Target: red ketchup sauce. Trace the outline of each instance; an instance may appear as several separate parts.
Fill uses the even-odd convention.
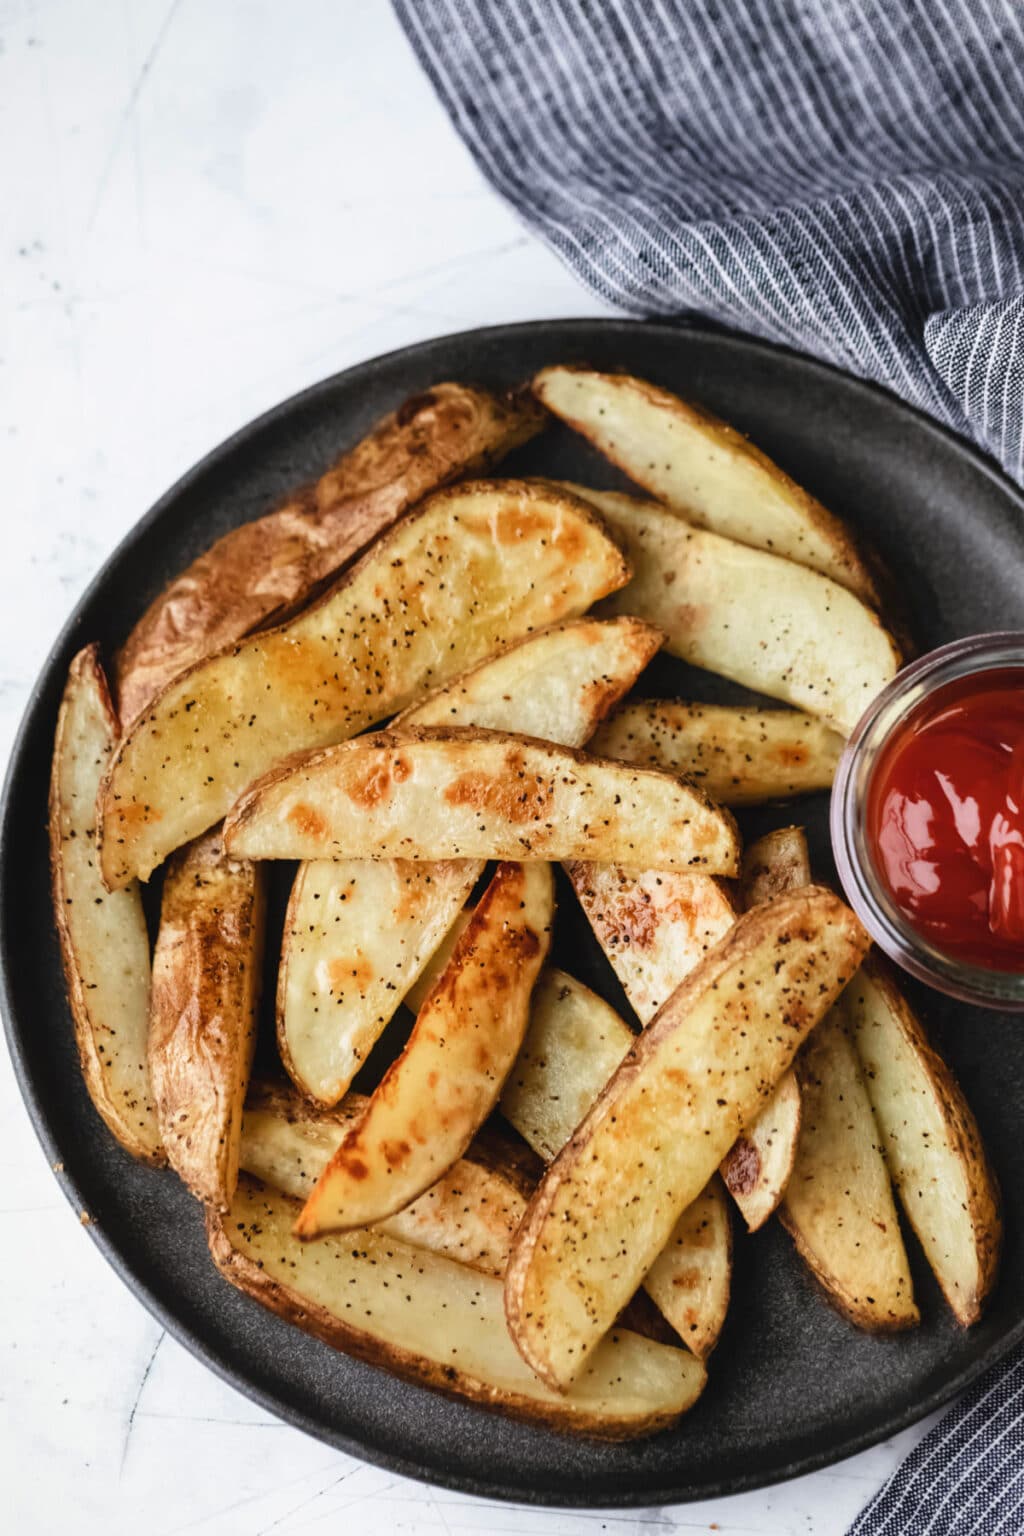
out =
[[[989,969],[1024,972],[1024,669],[998,669],[957,680],[920,703],[883,746],[868,787],[867,832],[880,877],[910,925],[938,949],[955,958]]]

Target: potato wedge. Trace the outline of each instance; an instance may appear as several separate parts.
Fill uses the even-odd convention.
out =
[[[719,1168],[726,1186],[742,1214],[750,1232],[759,1230],[779,1206],[795,1163],[802,1115],[802,1100],[795,1070],[791,1068],[779,1081],[769,1102],[749,1130],[739,1137]],[[786,827],[766,834],[745,849],[741,865],[741,894],[745,911],[811,884],[811,870],[806,838],[801,827]]]
[[[503,1090],[500,1106],[503,1115],[546,1163],[555,1159],[632,1047],[635,1038],[629,1027],[605,1001],[566,973],[552,967],[543,972],[533,994],[528,1032]],[[665,1246],[643,1279],[643,1286],[666,1320],[694,1353],[705,1359],[717,1342],[728,1307],[731,1282],[731,1230],[721,1183],[715,1178],[679,1218]]]
[[[416,981],[406,995],[405,1002],[414,1014],[418,1014],[428,995],[449,963],[458,941],[472,917],[474,908],[465,906],[457,915],[450,929],[424,967]]]
[[[149,1039],[150,1072],[160,1127],[169,1162],[196,1197],[219,1210],[227,1210],[236,1187],[243,1107],[255,1046],[265,921],[265,870],[225,854],[219,831],[198,840],[170,863],[164,882],[159,930],[154,954]]]
[[[282,1061],[295,1084],[319,1104],[333,1105],[342,1097],[419,972],[449,931],[453,919],[470,895],[485,865],[477,860],[420,863],[404,860],[314,860],[300,866],[292,889],[285,920],[277,995],[277,1040]]]
[[[740,888],[743,907],[747,909],[773,900],[778,896],[810,884],[812,879],[807,840],[802,827],[788,826],[771,831],[747,846],[743,852],[740,874]]]
[[[409,1206],[378,1223],[376,1230],[491,1274],[504,1274],[512,1238],[525,1210],[534,1181],[526,1180],[511,1157],[496,1154],[494,1147],[474,1142],[442,1178]],[[369,1103],[364,1095],[350,1094],[333,1110],[315,1109],[293,1091],[260,1087],[246,1102],[240,1148],[240,1167],[263,1183],[305,1201],[348,1132],[365,1113]]]
[[[583,747],[662,646],[663,636],[659,629],[629,615],[613,620],[580,619],[554,626],[515,645],[475,667],[402,712],[391,726],[467,726],[516,732],[572,747]]]
[[[745,914],[671,997],[634,1046],[576,1132],[542,1179],[515,1239],[505,1282],[506,1312],[518,1349],[543,1380],[562,1389],[578,1375],[598,1342],[667,1241],[679,1216],[700,1194],[735,1140],[756,1118],[802,1042],[850,978],[866,951],[868,939],[854,915],[828,890],[812,887]]]
[[[802,1120],[796,1160],[778,1214],[800,1253],[834,1305],[856,1326],[875,1333],[909,1328],[919,1321],[910,1271],[876,1125],[856,1051],[847,1033],[842,1003],[821,1023],[797,1061],[802,1101]]]
[[[873,952],[848,988],[843,1000],[863,1068],[887,1163],[902,1205],[957,1321],[968,1327],[979,1319],[996,1278],[1002,1235],[999,1191],[973,1115],[954,1076],[928,1042],[924,1030],[902,994],[891,968]]]
[[[353,859],[304,863],[295,879],[285,925],[278,989],[278,1039],[282,1058],[297,1085],[323,1104],[337,1102],[483,872],[482,860],[415,865],[403,860],[375,865]],[[479,724],[520,730],[571,746],[582,746],[607,710],[622,697],[661,644],[660,633],[633,619],[601,622],[583,619],[540,632],[458,678],[403,714],[407,723]]]
[[[224,535],[169,584],[135,624],[116,660],[116,686],[122,718],[132,721],[174,677],[224,646],[278,619],[310,598],[320,584],[426,494],[462,474],[482,474],[507,452],[537,433],[544,421],[526,399],[504,401],[479,388],[442,382],[401,405],[333,465],[316,484],[293,495],[283,506]]]
[[[584,503],[548,488],[508,482],[477,482],[437,493],[380,540],[317,605],[275,630],[263,632],[199,663],[167,687],[123,737],[101,789],[99,817],[104,880],[115,889],[137,874],[144,878],[176,847],[200,834],[225,814],[242,789],[288,754],[343,740],[411,703],[421,693],[474,664],[496,648],[541,626],[583,612],[595,599],[622,584],[629,572],[622,555]]]
[[[545,406],[591,442],[634,481],[694,525],[786,558],[823,574],[877,607],[878,592],[870,571],[847,527],[737,430],[700,408],[653,384],[627,375],[602,373],[578,367],[553,366],[542,370],[533,381],[534,392]]]
[[[225,825],[226,845],[239,855],[252,858],[362,858],[559,860],[585,858],[635,864],[641,868],[702,869],[709,873],[732,874],[738,865],[738,838],[732,817],[675,776],[605,760],[525,736],[466,728],[430,728],[372,734],[290,761],[264,777],[239,799]]]
[[[95,644],[89,645],[73,658],[58,717],[49,793],[49,830],[53,907],[83,1078],[94,1106],[118,1142],[135,1157],[155,1165],[165,1160],[150,1082],[148,1060],[150,972],[149,938],[138,885],[134,883],[117,893],[108,893],[100,877],[95,839],[95,810],[97,788],[120,732]]]
[[[430,1188],[461,1156],[495,1104],[526,1031],[531,991],[549,948],[554,912],[554,888],[550,867],[536,864],[500,865],[455,949],[450,963],[424,1004],[407,1044],[370,1099],[365,1115],[347,1134],[306,1203],[296,1225],[297,1235],[305,1238],[380,1222]]]
[[[847,736],[869,703],[892,678],[902,661],[897,645],[873,611],[851,593],[813,570],[689,525],[656,504],[615,493],[585,492],[623,543],[635,575],[626,590],[603,606],[606,613],[629,612],[663,628],[670,654],[811,713]]]
[[[725,1186],[743,1216],[749,1232],[758,1231],[777,1209],[783,1197],[795,1165],[802,1119],[802,1098],[796,1073],[791,1068],[780,1079],[771,1097],[754,1122],[734,1143],[721,1165],[720,1170]]]
[[[335,1348],[412,1382],[547,1428],[607,1440],[619,1440],[657,1432],[694,1404],[706,1381],[705,1368],[691,1354],[616,1328],[596,1351],[570,1393],[563,1395],[538,1382],[516,1351],[503,1321],[501,1281],[440,1255],[412,1247],[391,1236],[368,1230],[303,1245],[292,1234],[298,1203],[244,1177],[227,1217],[208,1214],[208,1238],[214,1263],[227,1280],[272,1311]]]
[[[699,783],[714,800],[729,807],[754,804],[830,788],[844,743],[841,736],[812,715],[794,710],[748,708],[652,699],[626,703],[599,728],[589,746],[597,754],[677,772]]]
[[[738,914],[736,899],[725,882],[708,875],[629,870],[616,864],[573,861],[565,866],[576,895],[600,945],[615,972],[641,1024],[646,1025],[682,981],[732,927]]]

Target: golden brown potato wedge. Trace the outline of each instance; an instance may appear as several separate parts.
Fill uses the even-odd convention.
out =
[[[719,803],[731,806],[753,804],[830,788],[844,743],[842,737],[814,716],[796,710],[764,709],[651,699],[628,703],[614,713],[596,732],[589,746],[596,754],[675,771],[699,783]]]
[[[265,870],[225,854],[219,831],[198,840],[170,863],[164,882],[159,930],[154,954],[149,1043],[150,1070],[162,1136],[170,1163],[196,1197],[219,1210],[227,1210],[237,1182],[242,1113],[255,1044],[265,922]]]
[[[148,1061],[150,958],[147,928],[137,883],[109,894],[100,877],[95,837],[96,792],[118,737],[118,725],[95,644],[89,645],[73,658],[58,717],[49,795],[49,831],[53,904],[76,1039],[85,1084],[94,1105],[118,1143],[142,1161],[160,1165],[165,1159],[150,1082]]]
[[[888,965],[872,953],[850,985],[843,999],[863,1068],[888,1167],[909,1220],[955,1316],[965,1327],[978,1321],[996,1278],[1002,1235],[999,1190],[972,1113],[954,1076],[931,1046]]]
[[[873,1333],[911,1328],[919,1319],[909,1268],[878,1133],[856,1051],[846,1032],[842,1003],[822,1022],[798,1059],[797,1070],[802,1096],[802,1119],[796,1159],[778,1215],[800,1253],[836,1307],[855,1325]]]
[[[538,1382],[513,1345],[503,1321],[501,1281],[440,1255],[419,1250],[387,1234],[366,1230],[305,1245],[291,1233],[299,1206],[288,1197],[243,1177],[228,1216],[208,1215],[208,1237],[214,1262],[224,1276],[246,1294],[329,1345],[412,1382],[549,1429],[615,1441],[655,1432],[671,1423],[696,1402],[706,1380],[705,1367],[690,1354],[616,1327],[595,1352],[570,1392],[562,1395]]]
[[[695,525],[748,545],[771,552],[826,575],[870,604],[878,605],[876,584],[847,527],[737,430],[698,407],[649,382],[625,375],[602,373],[578,367],[555,366],[542,370],[533,381],[534,391],[545,406],[581,434],[652,495]]]
[[[734,1143],[720,1167],[725,1185],[744,1218],[749,1232],[759,1230],[777,1209],[784,1195],[796,1161],[802,1115],[802,1098],[795,1071],[790,1068],[779,1081],[769,1101],[753,1123]]]
[[[349,1131],[307,1201],[295,1229],[304,1238],[379,1222],[421,1195],[460,1158],[494,1106],[526,1031],[531,991],[548,951],[554,912],[554,889],[550,867],[540,864],[500,865],[454,950],[451,961],[425,1002],[406,1046],[371,1097],[364,1117]]]
[[[605,604],[605,612],[631,612],[666,631],[666,649],[680,658],[815,715],[845,735],[849,733],[869,703],[892,678],[902,661],[897,645],[873,611],[851,593],[813,570],[689,525],[655,503],[613,493],[585,492],[623,543],[635,574],[625,591]]]
[[[645,1276],[642,1287],[691,1351],[701,1359],[707,1359],[719,1340],[730,1302],[732,1270],[732,1233],[729,1205],[721,1179],[716,1174],[677,1220],[666,1243]]]
[[[302,866],[294,884],[285,925],[278,988],[278,1040],[283,1061],[296,1084],[321,1103],[337,1102],[484,870],[481,860],[418,864],[399,860],[373,864],[354,859],[313,861]],[[582,746],[606,711],[621,698],[660,646],[660,633],[632,618],[606,622],[582,619],[541,632],[472,670],[405,712],[401,719],[408,724],[478,724],[518,730],[571,746]]]
[[[663,644],[662,632],[641,620],[624,616],[611,620],[584,618],[559,624],[515,644],[434,691],[427,698],[407,708],[392,723],[393,729],[409,726],[466,726],[513,731],[572,747],[583,747],[607,715],[629,690]]]
[[[541,428],[543,416],[527,400],[502,400],[482,390],[455,383],[441,383],[402,404],[332,466],[315,485],[294,494],[281,508],[228,532],[169,584],[137,622],[116,660],[116,683],[122,718],[132,721],[168,682],[201,659],[282,616],[311,598],[320,584],[426,494],[462,474],[480,474]]]
[[[452,919],[470,895],[484,866],[475,860],[417,863],[405,860],[345,860],[302,863],[292,888],[285,921],[277,993],[277,1036],[281,1059],[295,1084],[320,1104],[333,1105],[342,1097],[417,975],[450,929]]]
[[[376,1225],[377,1230],[494,1275],[504,1274],[511,1243],[535,1180],[526,1180],[512,1158],[488,1144],[474,1142],[442,1178],[411,1204]],[[246,1103],[239,1156],[241,1168],[265,1184],[305,1201],[350,1129],[365,1113],[369,1103],[364,1095],[348,1094],[340,1106],[326,1110],[313,1107],[294,1091],[259,1086]]]
[[[424,727],[369,735],[292,760],[266,775],[239,799],[225,825],[226,846],[250,858],[362,858],[559,860],[585,858],[634,864],[641,868],[694,869],[729,875],[738,865],[738,838],[732,817],[674,775],[612,762],[514,733],[472,729]]]
[[[546,1163],[557,1156],[631,1048],[636,1037],[609,1004],[566,973],[552,967],[543,972],[534,991],[527,1034],[503,1090],[500,1107],[506,1118]],[[643,1286],[669,1324],[694,1353],[705,1359],[717,1341],[727,1312],[731,1281],[731,1228],[720,1182],[714,1178],[676,1223],[665,1246],[643,1279]]]
[[[496,648],[543,625],[580,613],[627,578],[629,569],[618,549],[585,504],[545,487],[509,482],[477,482],[437,493],[377,542],[317,605],[277,629],[263,632],[202,661],[164,689],[125,735],[112,761],[99,801],[103,877],[111,889],[150,873],[171,851],[221,819],[244,788],[286,755],[345,739],[411,703],[420,694],[471,666]]]
[[[542,1379],[562,1389],[572,1381],[668,1239],[678,1217],[702,1191],[738,1135],[755,1120],[804,1039],[855,971],[867,948],[867,936],[852,913],[829,890],[811,887],[746,914],[678,989],[640,1037],[583,1122],[542,1179],[515,1240],[505,1282],[506,1311],[517,1346]]]
[[[774,899],[779,895],[812,883],[811,869],[806,837],[802,827],[788,826],[771,831],[744,848],[741,864],[740,887],[743,906],[746,910]]]
[[[738,1138],[720,1168],[726,1186],[745,1219],[749,1231],[759,1230],[778,1207],[795,1164],[802,1113],[802,1101],[795,1069],[790,1069],[780,1080],[764,1110],[748,1131]],[[802,827],[786,827],[766,834],[745,848],[741,865],[741,898],[745,911],[812,883],[808,847]]]
[[[652,870],[636,871],[613,864],[573,861],[565,867],[584,912],[642,1025],[646,1025],[685,977],[734,925],[738,911],[735,897],[726,882],[711,876]]]

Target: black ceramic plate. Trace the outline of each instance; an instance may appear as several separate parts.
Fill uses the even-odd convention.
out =
[[[266,510],[296,482],[310,478],[400,399],[444,377],[513,385],[546,363],[575,361],[628,369],[698,400],[737,425],[880,550],[907,596],[917,640],[924,649],[974,631],[1019,627],[1024,579],[1024,498],[971,449],[881,392],[799,357],[710,331],[626,322],[583,321],[500,328],[439,339],[357,367],[285,403],[212,452],[141,521],[100,573],[63,631],[36,686],[10,766],[2,831],[0,931],[5,1021],[20,1085],[49,1160],[62,1163],[67,1197],[93,1217],[90,1233],[136,1295],[193,1352],[260,1404],[332,1444],[405,1473],[481,1494],[549,1504],[649,1505],[734,1492],[821,1467],[893,1433],[966,1386],[1024,1334],[1024,1142],[1018,1126],[1024,1095],[1024,1033],[1020,1022],[913,991],[978,1115],[1005,1192],[1007,1236],[1002,1278],[984,1322],[966,1334],[954,1324],[914,1244],[909,1244],[923,1320],[917,1332],[881,1341],[857,1333],[824,1302],[775,1223],[754,1238],[737,1237],[733,1302],[703,1401],[676,1429],[647,1441],[612,1447],[572,1441],[441,1399],[332,1352],[238,1295],[215,1274],[207,1257],[199,1209],[171,1174],[138,1168],[113,1142],[90,1107],[78,1073],[49,906],[45,817],[51,738],[67,663],[78,646],[97,638],[110,652],[163,583],[223,531]],[[614,485],[617,477],[569,433],[554,429],[507,465]],[[557,940],[559,959],[622,1003],[565,891]],[[799,817],[809,828],[821,875],[829,875],[825,796],[790,809],[767,808],[746,820],[749,833]],[[659,659],[651,686],[710,698],[743,697],[717,679]]]

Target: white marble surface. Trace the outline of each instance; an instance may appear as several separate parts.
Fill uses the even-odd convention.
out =
[[[438,333],[501,321],[602,312],[484,185],[425,84],[384,0],[0,0],[0,432],[5,500],[0,513],[0,749],[8,749],[30,684],[63,618],[108,551],[153,500],[205,450],[274,401],[350,363]],[[329,1530],[572,1533],[696,1530],[826,1536],[839,1532],[921,1433],[916,1430],[832,1470],[765,1492],[696,1506],[618,1514],[538,1512],[442,1493],[354,1461],[273,1420],[210,1374],[158,1328],[104,1263],[58,1192],[20,1104],[5,1052],[0,1057],[0,1477],[3,1527],[22,1536],[53,1532],[213,1536]]]

